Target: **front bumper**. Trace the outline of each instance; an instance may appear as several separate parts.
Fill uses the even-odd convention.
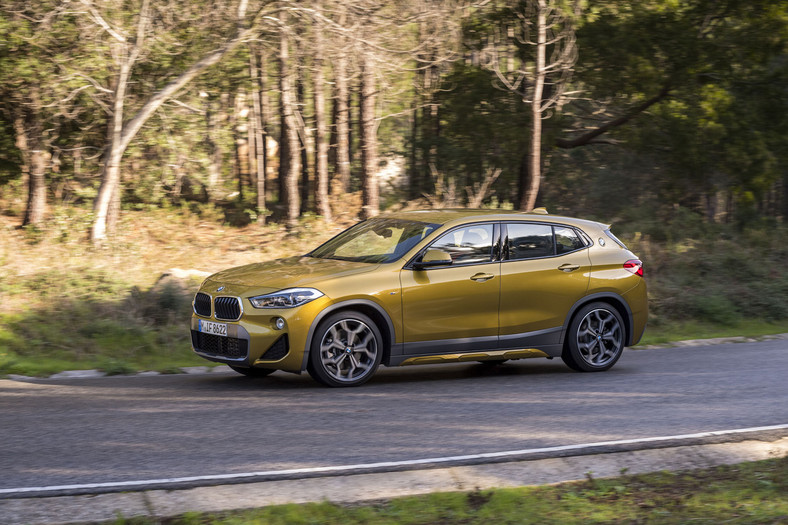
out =
[[[191,339],[193,351],[205,359],[240,367],[256,367],[301,372],[304,361],[304,353],[307,346],[309,328],[319,312],[331,302],[328,298],[322,297],[296,308],[286,309],[253,309],[246,298],[240,298],[245,307],[239,321],[227,321],[208,316],[200,316],[193,312],[191,320]],[[200,332],[200,321],[211,321],[227,324],[227,337]],[[284,319],[284,327],[277,330],[276,319]]]

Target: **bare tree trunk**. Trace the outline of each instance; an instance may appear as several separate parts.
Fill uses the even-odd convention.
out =
[[[542,159],[541,158],[542,116],[543,109],[542,104],[546,72],[545,67],[546,59],[547,33],[545,13],[547,9],[546,0],[538,0],[537,15],[537,32],[536,55],[533,98],[531,104],[531,116],[532,120],[529,167],[529,183],[518,208],[528,212],[535,207],[536,199],[540,188]]]
[[[29,212],[32,206],[31,202],[33,183],[31,179],[31,156],[28,144],[28,135],[24,116],[21,111],[17,111],[14,117],[15,145],[21,154],[22,160],[20,167],[22,178],[22,185],[28,187],[28,199],[26,205],[26,209],[22,224],[23,226],[29,224]]]
[[[336,120],[337,148],[336,155],[337,163],[335,172],[342,193],[347,193],[350,189],[351,172],[350,155],[350,119],[349,108],[348,65],[347,54],[342,40],[340,40],[340,50],[335,63],[334,74],[336,86],[335,102],[336,106]],[[344,9],[340,16],[340,25],[344,25],[346,20]]]
[[[337,133],[336,129],[337,115],[336,92],[336,83],[332,77],[330,82],[331,88],[331,93],[328,100],[330,107],[330,113],[327,117],[328,142],[329,142],[328,156],[329,172],[331,180],[330,183],[336,180],[337,166]]]
[[[246,94],[244,90],[239,90],[236,94],[233,117],[233,129],[235,157],[235,171],[239,196],[239,201],[243,200],[245,187],[249,185],[250,173],[249,159],[250,161],[248,135],[248,109],[246,103]]]
[[[246,139],[247,145],[247,162],[248,168],[247,177],[245,181],[251,187],[256,188],[256,183],[257,145],[256,136],[257,132],[256,117],[254,110],[254,100],[256,96],[255,90],[253,86],[250,92],[250,100],[247,101],[247,107],[245,108],[246,116],[246,127],[247,135]]]
[[[300,111],[300,119],[296,118],[299,131],[301,162],[301,181],[299,187],[301,204],[300,211],[302,215],[312,211],[313,179],[314,144],[311,129],[311,123],[303,110],[299,109],[306,107],[306,88],[304,76],[304,68],[299,66],[297,69],[296,79],[296,99],[294,113],[298,118],[299,114],[295,111]],[[303,51],[298,45],[297,52],[299,57],[303,57]]]
[[[288,127],[284,103],[284,99],[280,91],[279,104],[279,114],[280,126],[279,143],[279,155],[280,159],[278,169],[277,183],[278,189],[278,201],[279,205],[286,205],[287,199],[287,176],[289,171],[290,161],[290,145],[288,135]],[[280,55],[280,90],[282,83],[281,74],[282,70],[281,61],[281,52]]]
[[[531,154],[530,151],[530,144],[523,144],[523,149],[526,151],[520,157],[518,168],[518,180],[516,202],[519,207],[522,203],[527,201],[527,190],[529,187],[530,179],[529,175]]]
[[[517,26],[505,26],[505,33],[498,26],[490,36],[492,43],[485,67],[495,72],[498,81],[509,90],[520,95],[525,104],[530,104],[531,122],[527,151],[520,164],[517,203],[519,209],[527,211],[534,208],[540,187],[542,175],[542,120],[550,116],[549,110],[554,107],[558,112],[565,101],[566,89],[578,56],[573,19],[580,14],[581,3],[576,1],[572,3],[573,14],[569,14],[570,3],[556,0],[528,0],[516,3]],[[518,49],[519,61],[512,60],[511,45]],[[533,57],[525,49],[524,44],[533,49]],[[513,70],[502,71],[504,64]]]
[[[264,224],[266,219],[265,182],[267,164],[266,151],[266,137],[264,117],[262,113],[262,103],[261,99],[265,72],[262,67],[258,70],[258,58],[262,59],[258,49],[253,46],[250,50],[250,75],[252,79],[253,117],[256,158],[256,201],[257,223]]]
[[[327,223],[332,221],[329,199],[328,147],[326,128],[326,122],[324,63],[324,45],[322,32],[320,26],[315,30],[314,45],[314,66],[313,81],[315,124],[315,174],[316,184],[315,201],[317,212]],[[315,0],[314,7],[319,14],[322,10],[321,0]]]
[[[785,221],[788,217],[788,171],[784,170],[782,179],[781,183],[782,189],[781,202],[782,206],[778,207],[782,216],[782,220]],[[728,215],[726,213],[726,220]]]
[[[434,86],[432,85],[433,67],[426,67],[430,60],[427,54],[429,49],[425,48],[420,50],[415,57],[419,66],[414,76],[414,96],[412,116],[412,131],[409,197],[415,199],[423,195],[434,193],[438,196],[435,190],[437,181],[433,178],[433,167],[435,172],[439,172],[434,163],[434,149],[432,120],[434,107]],[[418,26],[418,41],[422,42],[432,33],[427,20],[422,20]],[[420,12],[425,11],[426,5],[421,3]]]
[[[24,226],[28,225],[39,226],[44,220],[46,212],[46,183],[45,178],[47,154],[44,147],[42,138],[43,128],[34,108],[21,106],[17,108],[18,112],[14,119],[14,124],[16,139],[16,145],[22,155],[22,172],[27,181],[28,193],[25,213],[22,224]],[[37,105],[38,96],[34,94],[32,104]]]
[[[361,92],[360,111],[361,133],[362,173],[362,218],[368,218],[376,216],[379,212],[379,190],[377,176],[377,145],[375,111],[376,99],[375,71],[370,49],[362,51],[361,62]]]
[[[288,30],[286,24],[286,13],[281,16],[283,25],[280,31],[280,87],[282,106],[283,144],[279,146],[281,150],[286,142],[288,160],[284,180],[284,194],[287,212],[286,219],[287,227],[291,229],[297,226],[300,208],[298,182],[301,169],[300,148],[300,143],[297,131],[295,100],[293,74],[290,63]]]
[[[40,142],[31,149],[31,167],[29,179],[28,204],[27,205],[23,225],[34,225],[39,226],[44,222],[46,211],[46,191],[47,191],[45,178],[47,153],[41,144],[39,139],[33,143]]]
[[[427,136],[429,140],[429,147],[427,157],[427,161],[428,171],[431,173],[433,165],[441,174],[440,158],[438,151],[438,144],[440,140],[440,128],[439,105],[436,101],[435,93],[438,88],[438,71],[434,63],[425,72],[425,81],[424,90],[427,98],[423,122]],[[430,179],[428,186],[433,186],[435,182]],[[430,62],[434,62],[434,57],[430,57]]]
[[[260,72],[259,79],[260,98],[263,139],[263,156],[265,160],[265,175],[266,179],[273,176],[273,167],[270,161],[270,156],[274,153],[269,146],[269,140],[274,143],[274,139],[270,139],[269,126],[272,120],[270,110],[270,104],[268,92],[268,55],[265,53],[260,53]],[[273,184],[266,183],[264,200],[273,200],[274,195],[273,188]]]
[[[223,156],[221,148],[216,138],[218,126],[219,117],[217,113],[216,104],[207,97],[205,105],[206,110],[205,114],[206,126],[205,143],[208,148],[208,152],[209,164],[208,169],[207,192],[210,201],[214,201],[217,196],[219,186],[221,182],[222,166]]]
[[[296,35],[294,46],[295,56],[291,66],[294,70],[295,86],[295,98],[293,112],[296,118],[297,129],[299,138],[299,148],[301,164],[301,170],[299,187],[300,197],[300,215],[304,215],[311,211],[311,176],[313,159],[310,154],[311,148],[311,134],[310,125],[307,121],[306,107],[305,62],[307,58],[304,48],[304,28],[302,24],[294,24]]]
[[[121,159],[126,147],[122,145],[123,135],[123,123],[125,104],[125,95],[131,70],[135,56],[133,52],[129,56],[129,51],[125,45],[119,44],[120,52],[123,56],[120,60],[120,67],[113,97],[114,102],[113,115],[108,134],[109,144],[103,165],[102,181],[94,205],[94,220],[91,231],[91,241],[95,244],[100,244],[106,239],[108,231],[113,233],[118,218],[120,194],[120,173]]]
[[[411,139],[410,156],[409,179],[409,197],[411,200],[420,196],[422,184],[422,173],[419,158],[419,146],[418,142],[420,136],[419,132],[420,126],[419,111],[417,106],[418,102],[415,101],[411,113]]]

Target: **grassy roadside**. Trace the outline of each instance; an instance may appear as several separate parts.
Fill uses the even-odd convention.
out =
[[[244,511],[215,514],[192,513],[164,520],[118,518],[114,523],[118,525],[236,525],[355,524],[428,525],[517,524],[621,524],[625,523],[674,524],[697,523],[720,524],[767,524],[788,523],[788,458],[783,458],[716,468],[675,473],[668,472],[604,479],[589,479],[585,481],[548,486],[455,493],[439,493],[359,505],[339,505],[326,502],[300,505],[284,505]]]
[[[85,242],[90,213],[74,208],[56,210],[46,231],[16,229],[17,220],[0,216],[0,321],[0,376],[10,374],[45,376],[65,370],[98,369],[111,374],[122,374],[148,370],[174,374],[183,366],[211,365],[191,352],[188,334],[188,321],[193,293],[205,275],[228,267],[305,252],[347,227],[353,220],[344,217],[328,227],[315,217],[303,219],[296,234],[288,234],[280,225],[236,227],[224,225],[220,210],[205,206],[196,212],[187,208],[159,209],[124,213],[116,239],[98,250]],[[185,270],[192,275],[180,276],[179,270]]]
[[[737,337],[751,338],[757,340],[762,337],[771,335],[788,333],[788,320],[778,321],[766,321],[758,319],[743,319],[727,325],[721,325],[693,320],[685,321],[670,321],[657,326],[649,326],[637,348],[642,346],[653,345],[669,345],[674,342],[697,339],[707,339]]]
[[[11,374],[46,376],[65,370],[96,369],[115,375],[151,370],[172,374],[187,366],[211,365],[191,353],[187,329],[191,298],[203,275],[233,266],[306,252],[356,221],[348,213],[329,226],[316,217],[305,217],[293,234],[278,225],[234,227],[226,224],[222,211],[208,205],[196,209],[176,208],[124,212],[116,239],[99,250],[84,242],[91,214],[78,208],[54,209],[46,230],[19,229],[15,218],[0,216],[0,376]],[[788,332],[788,276],[774,272],[776,265],[755,256],[765,252],[778,259],[788,254],[778,239],[755,233],[738,242],[729,238],[718,242],[684,241],[672,244],[657,243],[639,235],[624,239],[646,260],[651,306],[651,319],[642,344],[661,344],[688,339],[739,336],[753,337]],[[192,274],[179,277],[174,270],[189,270]]]

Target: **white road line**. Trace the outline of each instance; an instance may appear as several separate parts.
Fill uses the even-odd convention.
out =
[[[238,480],[246,478],[319,474],[323,473],[356,471],[360,474],[365,471],[384,468],[394,468],[432,464],[448,463],[487,459],[497,459],[532,454],[555,453],[609,446],[633,445],[651,443],[657,443],[676,440],[686,440],[725,436],[726,435],[788,430],[788,424],[668,436],[598,442],[550,447],[444,457],[359,464],[262,471],[257,472],[155,479],[118,482],[95,483],[0,489],[0,494],[19,494],[37,492],[68,491],[95,489],[120,489],[151,485],[157,486],[192,482]]]

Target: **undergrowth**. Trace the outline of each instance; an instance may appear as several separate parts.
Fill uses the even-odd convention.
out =
[[[188,329],[192,295],[205,275],[228,267],[305,252],[348,226],[347,221],[328,226],[316,217],[303,219],[296,233],[289,233],[280,225],[234,227],[223,223],[220,215],[208,205],[197,211],[187,207],[125,212],[117,236],[102,248],[92,248],[85,239],[86,212],[80,215],[74,208],[55,210],[51,229],[18,229],[8,217],[0,217],[0,352],[0,374],[47,375],[67,369],[99,369],[111,374],[131,373],[140,370],[173,371],[180,367],[210,364],[191,353]]]
[[[636,233],[625,237],[631,249],[643,259],[649,287],[650,325],[674,324],[678,321],[693,321],[725,327],[749,320],[757,320],[776,323],[788,319],[788,274],[781,268],[788,259],[788,229],[783,226],[765,226],[760,229],[738,230],[733,226],[707,225],[704,229],[695,229],[692,237],[675,238],[671,241],[655,242],[647,235]]]

